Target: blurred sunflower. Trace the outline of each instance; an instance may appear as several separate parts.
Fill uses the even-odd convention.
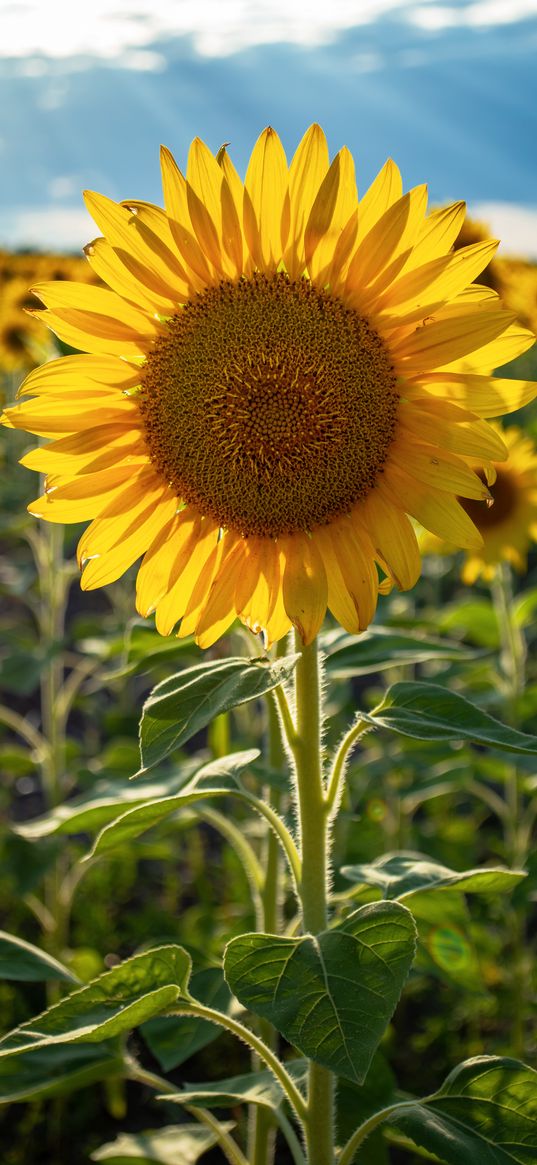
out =
[[[527,568],[527,557],[530,544],[537,539],[537,450],[532,440],[519,427],[513,426],[503,430],[496,423],[493,428],[504,440],[508,453],[508,460],[494,466],[495,479],[489,486],[493,503],[484,504],[465,498],[462,504],[481,534],[483,541],[482,549],[469,551],[465,557],[461,574],[462,581],[471,586],[480,576],[489,582],[494,576],[498,565],[506,561],[522,574]],[[423,551],[438,554],[452,554],[458,548],[427,533],[421,541]]]
[[[328,605],[341,626],[355,632],[368,626],[375,611],[379,587],[410,588],[420,573],[420,554],[410,515],[427,528],[467,549],[479,550],[483,539],[459,499],[488,499],[490,491],[472,467],[503,459],[506,451],[499,435],[482,419],[517,409],[537,393],[536,384],[490,379],[489,367],[501,365],[531,345],[534,335],[516,325],[491,289],[470,285],[496,249],[494,240],[451,251],[465,215],[463,202],[428,214],[424,185],[403,194],[399,169],[389,160],[359,202],[351,154],[343,148],[330,165],[324,133],[315,125],[303,137],[289,168],[278,136],[269,127],[254,146],[243,185],[225,149],[215,157],[199,139],[192,142],[185,178],[166,149],[161,153],[165,211],[143,202],[115,203],[99,194],[86,194],[87,205],[103,234],[85,249],[91,266],[110,289],[71,283],[44,283],[33,289],[46,307],[38,314],[62,340],[89,353],[57,361],[31,374],[21,392],[35,398],[6,411],[5,423],[55,440],[25,455],[23,464],[48,475],[45,495],[29,506],[31,514],[56,522],[92,520],[77,548],[85,590],[114,581],[143,554],[137,581],[137,609],[143,616],[155,611],[157,629],[167,635],[181,619],[179,636],[194,633],[202,647],[214,642],[237,616],[272,643],[295,625],[306,643],[317,633]],[[459,363],[472,353],[471,372]]]
[[[535,331],[537,327],[537,265],[521,258],[493,257],[479,275],[479,283],[495,290],[508,308],[515,312],[519,321]],[[456,249],[489,239],[490,231],[486,224],[467,216],[455,244]]]
[[[0,372],[15,374],[19,373],[18,382],[32,367],[58,353],[52,337],[45,333],[37,320],[25,313],[25,308],[35,307],[36,300],[29,291],[26,279],[13,275],[10,279],[0,284]]]

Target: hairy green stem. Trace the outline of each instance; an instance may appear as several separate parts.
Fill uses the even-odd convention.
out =
[[[378,1126],[386,1121],[395,1111],[400,1112],[407,1108],[411,1108],[413,1102],[404,1102],[392,1105],[374,1114],[368,1119],[356,1130],[343,1148],[338,1159],[338,1165],[352,1165],[358,1150],[367,1138]]]
[[[193,1015],[206,1020],[229,1031],[242,1041],[256,1053],[277,1079],[286,1095],[298,1118],[302,1122],[306,1116],[306,1106],[302,1095],[282,1063],[274,1053],[264,1042],[261,1038],[244,1025],[230,1016],[213,1008],[204,1005],[193,999],[188,998],[184,1003],[180,1001],[168,1014],[181,1016],[188,1015]]]
[[[359,720],[345,735],[341,741],[336,753],[329,778],[326,796],[327,807],[332,815],[336,814],[339,804],[347,760],[352,749],[361,735],[369,726],[365,720]]]
[[[300,888],[303,930],[315,935],[327,928],[327,903],[329,884],[330,841],[329,816],[324,789],[321,753],[322,720],[320,670],[317,640],[305,648],[297,633],[296,650],[301,652],[295,672],[296,734],[293,741],[289,741],[295,761],[302,869]],[[329,1070],[312,1061],[309,1068],[306,1140],[308,1165],[334,1165],[334,1076]]]
[[[265,873],[261,892],[262,914],[262,928],[265,933],[280,934],[281,893],[280,886],[282,867],[279,840],[273,830],[269,829],[264,840],[263,866]],[[251,1109],[249,1148],[249,1159],[252,1165],[273,1165],[275,1152],[276,1128],[273,1113],[263,1106],[255,1105]],[[266,702],[268,721],[267,731],[268,759],[271,770],[281,772],[285,767],[286,759],[282,741],[279,718],[274,702],[269,697]],[[278,1039],[277,1032],[268,1020],[262,1018],[259,1022],[259,1031],[265,1043],[273,1052],[277,1053]],[[281,794],[267,786],[264,791],[263,800],[279,815],[281,807]],[[285,640],[276,645],[276,657],[285,655]],[[253,1062],[254,1072],[258,1067],[258,1060],[254,1055]],[[294,1132],[289,1124],[288,1132]]]

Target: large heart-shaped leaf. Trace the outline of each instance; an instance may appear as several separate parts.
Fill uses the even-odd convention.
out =
[[[78,979],[64,966],[50,955],[31,944],[13,935],[0,930],[0,979],[6,979],[22,981],[40,981],[63,980],[73,983],[78,983]]]
[[[152,799],[127,810],[103,829],[96,839],[91,856],[107,851],[133,839],[168,817],[191,804],[203,799],[233,795],[240,796],[242,787],[236,777],[259,756],[258,750],[248,750],[220,758],[204,766],[178,794],[163,798]]]
[[[532,1165],[537,1161],[537,1071],[513,1059],[496,1057],[477,1057],[461,1064],[451,1073],[436,1093],[416,1103],[402,1106],[389,1116],[389,1122],[414,1141],[449,1165]]]
[[[341,874],[354,884],[375,886],[381,890],[383,898],[391,900],[402,900],[423,891],[454,888],[466,893],[494,893],[511,891],[526,876],[525,872],[492,867],[457,872],[421,853],[409,851],[384,855],[373,862],[341,867]]]
[[[401,682],[390,687],[382,703],[370,714],[361,713],[360,717],[372,725],[386,728],[414,739],[433,741],[467,740],[511,752],[537,755],[537,737],[523,733],[503,724],[474,705],[458,694],[438,685],[418,682]]]
[[[299,657],[295,655],[274,661],[264,658],[229,658],[217,661],[209,661],[184,670],[159,684],[155,687],[144,705],[140,727],[141,773],[159,762],[206,726],[219,714],[267,693],[290,677]]]
[[[357,910],[339,927],[322,932],[319,936],[306,935],[300,938],[287,938],[263,934],[247,934],[232,940],[227,946],[224,967],[228,983],[240,1002],[257,1014],[268,1019],[301,1053],[359,1084],[364,1080],[374,1053],[393,1012],[410,969],[415,949],[415,926],[410,912],[397,903],[374,903]]]
[[[169,945],[143,952],[123,962],[56,1004],[36,1018],[16,1029],[0,1040],[0,1058],[9,1057],[42,1047],[82,1043],[99,1043],[131,1029],[176,1003],[185,990],[190,976],[191,960],[187,952],[179,946]]]

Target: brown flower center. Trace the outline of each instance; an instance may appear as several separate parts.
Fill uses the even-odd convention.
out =
[[[292,282],[283,273],[272,276],[256,275],[236,283],[224,282],[197,296],[168,321],[165,333],[156,340],[143,369],[140,403],[150,455],[156,467],[184,502],[195,506],[218,523],[246,535],[274,536],[313,528],[347,512],[371,490],[384,464],[395,432],[398,398],[395,376],[385,344],[368,322],[328,293],[303,280]]]

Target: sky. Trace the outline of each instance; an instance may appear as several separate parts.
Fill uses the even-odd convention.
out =
[[[388,155],[400,164],[406,188],[426,180],[434,205],[461,198],[503,240],[503,251],[537,257],[537,0],[328,0],[151,0],[93,0],[84,7],[55,0],[0,0],[0,246],[77,250],[98,232],[83,207],[81,190],[94,188],[114,198],[145,198],[161,203],[157,147],[165,141],[184,169],[189,142],[198,134],[215,150],[226,140],[236,165],[243,172],[256,137],[266,124],[274,125],[290,157],[307,126],[316,119],[325,127],[332,153],[346,143],[355,155],[359,188],[365,189]]]

